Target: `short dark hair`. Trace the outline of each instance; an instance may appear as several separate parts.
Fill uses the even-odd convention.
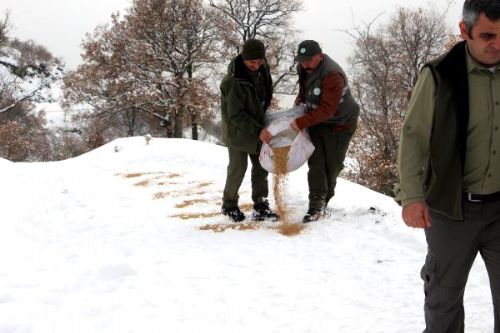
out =
[[[462,19],[467,29],[469,36],[471,35],[473,27],[476,23],[479,17],[480,13],[484,13],[487,18],[493,21],[500,19],[500,0],[465,0],[464,2],[462,14]]]

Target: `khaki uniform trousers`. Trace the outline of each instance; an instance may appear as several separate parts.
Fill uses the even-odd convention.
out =
[[[225,186],[223,193],[223,206],[230,207],[238,206],[238,201],[239,197],[238,192],[244,178],[247,168],[249,157],[252,164],[251,174],[252,194],[252,199],[254,203],[259,203],[264,201],[268,195],[268,183],[267,179],[268,173],[260,164],[259,159],[259,155],[236,150],[228,147],[229,159],[229,163],[227,169],[227,174]]]

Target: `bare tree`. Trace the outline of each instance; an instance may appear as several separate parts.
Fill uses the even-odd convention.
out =
[[[8,34],[10,27],[9,13],[7,11],[0,23],[0,52],[3,56],[0,60],[0,156],[15,161],[47,160],[52,157],[52,146],[50,140],[51,135],[45,127],[45,116],[44,112],[33,113],[33,102],[52,101],[49,88],[61,78],[63,71],[60,61],[51,55],[48,50],[32,41],[21,41],[17,39],[12,40]]]
[[[29,65],[25,67],[21,67],[14,65],[6,66],[14,69],[14,75],[7,75],[0,78],[0,114],[15,110],[18,105],[24,102],[39,102],[53,100],[47,94],[46,89],[51,87],[51,85],[62,77],[62,69],[54,71],[38,66]],[[31,82],[27,82],[29,77],[33,78]]]
[[[354,51],[349,60],[352,78],[351,83],[353,93],[361,106],[360,125],[351,147],[357,168],[348,175],[352,179],[370,188],[391,196],[393,187],[397,180],[396,167],[397,152],[400,130],[413,87],[423,65],[443,52],[452,34],[444,19],[446,12],[440,14],[430,10],[420,9],[398,8],[389,21],[373,31],[373,21],[362,28],[358,28],[351,35],[355,41]]]
[[[222,13],[225,18],[224,39],[227,49],[232,51],[233,55],[240,52],[242,43],[250,38],[257,38],[263,40],[268,47],[267,54],[274,80],[274,87],[276,92],[287,93],[292,93],[296,85],[291,81],[295,74],[294,57],[294,52],[298,43],[295,37],[296,31],[292,29],[292,22],[293,14],[301,10],[302,4],[301,0],[209,0],[210,5]]]
[[[2,67],[2,74],[0,77],[0,114],[14,110],[16,106],[24,102],[31,102],[52,101],[52,96],[48,93],[48,89],[56,82],[60,80],[63,74],[63,69],[60,60],[56,58],[44,47],[32,41],[28,41],[24,42],[17,39],[11,40],[6,36],[4,45],[0,44],[0,52],[6,54],[12,55],[6,59],[0,61],[0,67]]]
[[[210,5],[224,13],[224,15],[233,22],[233,31],[239,36],[239,40],[245,41],[250,38],[259,38],[267,39],[279,35],[285,27],[289,26],[291,15],[301,9],[301,3],[296,0],[222,0],[218,1],[210,0]]]
[[[0,21],[0,49],[2,48],[1,47],[7,44],[8,39],[8,35],[11,28],[10,19],[10,13],[9,11],[5,11],[4,16]]]

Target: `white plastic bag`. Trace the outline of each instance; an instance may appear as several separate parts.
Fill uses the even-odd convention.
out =
[[[290,127],[290,123],[296,118],[300,116],[304,113],[304,106],[297,106],[285,112],[278,112],[266,113],[266,122],[268,130],[273,136],[268,145],[264,143],[261,149],[259,157],[260,162],[263,168],[269,172],[274,174],[273,148],[287,147],[290,146],[286,167],[286,172],[290,172],[296,170],[306,162],[314,151],[314,147],[307,132],[305,131],[297,132]]]
[[[286,166],[287,168],[287,172],[291,172],[297,169],[305,163],[309,158],[314,151],[314,147],[312,143],[308,134],[304,131],[297,134],[290,147],[288,154],[288,158]],[[263,144],[260,153],[259,159],[261,164],[264,169],[271,173],[274,173],[273,151],[270,145],[266,144]]]

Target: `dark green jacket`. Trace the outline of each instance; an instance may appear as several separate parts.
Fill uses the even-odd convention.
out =
[[[436,89],[435,109],[430,144],[430,155],[424,178],[425,201],[430,208],[453,219],[462,220],[463,175],[467,138],[467,133],[469,114],[469,94],[465,42],[461,42],[444,55],[426,65],[430,68],[435,81]]]
[[[264,127],[264,115],[266,110],[269,106],[272,98],[272,81],[269,69],[265,61],[259,70],[263,78],[266,94],[263,105],[260,101],[257,90],[247,71],[240,54],[231,61],[228,67],[228,72],[220,85],[221,95],[221,102],[222,120],[221,124],[222,132],[222,141],[226,146],[236,150],[242,151],[253,154],[258,154],[261,144],[259,137],[260,132]]]

